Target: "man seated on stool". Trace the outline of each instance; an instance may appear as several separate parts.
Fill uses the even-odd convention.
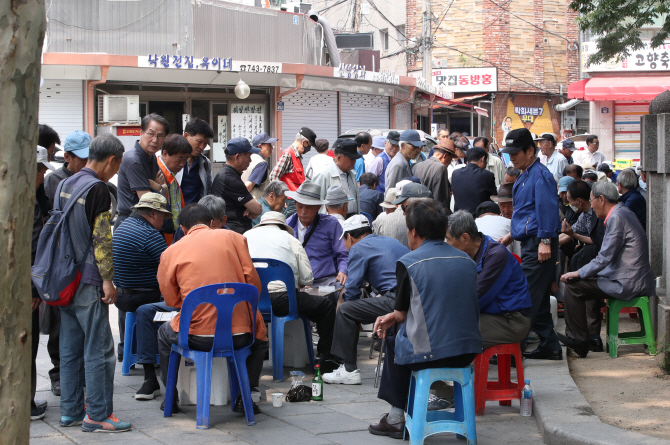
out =
[[[501,244],[479,232],[475,221],[469,212],[461,210],[451,215],[448,220],[447,243],[468,254],[477,263],[477,289],[480,312],[479,325],[484,349],[497,345],[504,344],[518,343],[528,335],[531,323],[530,315],[532,306],[526,278],[517,259]]]
[[[360,182],[359,190],[360,204],[360,211],[369,214],[373,220],[380,214],[381,210],[379,206],[384,202],[384,194],[376,189],[379,183],[379,179],[375,174],[367,172],[360,176]]]
[[[296,290],[297,309],[300,316],[304,316],[316,324],[319,340],[317,348],[320,362],[323,363],[330,354],[335,316],[335,305],[330,299],[300,291],[300,287],[312,285],[313,281],[312,269],[306,252],[299,240],[294,237],[293,230],[287,225],[285,216],[278,212],[271,211],[264,214],[260,223],[243,235],[247,238],[251,258],[266,258],[279,260],[289,265],[293,271]],[[287,316],[289,308],[288,294],[284,283],[276,281],[268,284],[273,313],[278,317]]]
[[[337,219],[330,215],[318,213],[321,206],[327,203],[321,197],[321,187],[317,184],[307,180],[294,192],[286,192],[287,196],[295,201],[296,213],[288,217],[287,224],[294,230],[294,236],[301,242],[307,253],[311,265],[314,278],[314,287],[337,284],[344,285],[347,275],[348,253],[341,238],[342,228]],[[337,301],[335,295],[333,302]]]
[[[164,220],[173,216],[167,208],[167,201],[165,197],[157,193],[150,192],[143,195],[137,204],[132,207],[133,213],[118,226],[112,239],[114,267],[115,271],[114,280],[118,295],[115,304],[118,308],[126,312],[135,312],[143,305],[160,302],[162,298],[156,276],[162,254],[167,248],[165,240],[158,230],[163,226]],[[145,381],[134,397],[138,400],[150,400],[160,393],[160,386],[155,374],[156,353],[155,346],[150,354],[144,354],[138,349],[137,364],[144,367]]]
[[[179,223],[185,234],[183,238],[166,249],[162,256],[157,276],[161,292],[168,306],[180,309],[186,296],[193,290],[206,285],[231,282],[253,284],[260,292],[261,283],[248,250],[246,238],[230,230],[212,230],[209,226],[214,216],[207,208],[198,204],[193,204],[184,208],[179,216]],[[253,342],[246,364],[251,392],[257,392],[265,354],[268,350],[267,331],[259,310],[255,313],[256,321],[255,332],[252,332],[252,321],[247,305],[238,305],[233,312],[232,330],[234,348],[242,348]],[[210,305],[200,305],[193,312],[189,333],[189,348],[200,351],[212,350],[217,317],[216,308]],[[179,313],[168,323],[164,323],[158,330],[158,346],[163,384],[167,384],[167,378],[171,346],[178,343]],[[242,401],[239,395],[233,406],[234,412],[244,413]],[[254,413],[260,413],[259,407],[253,403]],[[179,403],[174,397],[173,412]]]
[[[391,405],[391,409],[378,423],[369,425],[369,433],[402,439],[405,425],[404,410],[408,400],[411,372],[431,368],[462,368],[470,365],[477,355],[482,352],[482,340],[479,328],[479,306],[477,290],[477,266],[468,255],[444,242],[447,230],[447,211],[436,201],[429,199],[411,203],[406,210],[409,242],[412,251],[398,260],[396,271],[397,283],[394,311],[378,318],[373,329],[381,337],[386,339],[386,351],[378,397]]]
[[[374,322],[378,316],[384,315],[392,311],[395,303],[396,262],[410,250],[395,239],[373,234],[367,219],[364,215],[355,215],[346,220],[343,229],[343,237],[345,245],[349,251],[348,275],[343,296],[344,303],[338,308],[336,317],[332,351],[343,363],[336,371],[322,375],[325,383],[361,384],[360,372],[357,366],[357,345],[360,331],[359,323],[366,324]],[[379,296],[375,298],[361,299],[361,288],[368,282]]]
[[[341,225],[344,224],[348,210],[348,204],[351,199],[347,195],[343,188],[340,186],[331,186],[328,190],[325,197],[327,214],[336,218]]]
[[[655,278],[649,263],[649,251],[647,237],[635,213],[619,201],[619,194],[616,186],[610,182],[599,182],[593,184],[591,195],[591,205],[598,218],[604,218],[605,232],[600,251],[596,257],[578,270],[561,276],[561,281],[565,283],[565,311],[566,335],[558,334],[559,341],[583,358],[587,356],[589,349],[589,335],[586,300],[595,299],[615,299],[628,301],[636,297],[655,295]]]

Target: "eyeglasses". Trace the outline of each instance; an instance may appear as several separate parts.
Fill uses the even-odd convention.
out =
[[[156,133],[152,130],[148,130],[150,131],[145,132],[151,139],[155,138],[160,139],[165,139],[166,135],[163,133]]]
[[[401,205],[401,208],[404,213],[406,213],[406,209],[408,208],[408,205],[403,205],[405,204]]]

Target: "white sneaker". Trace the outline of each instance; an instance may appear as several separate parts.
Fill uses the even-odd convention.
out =
[[[338,384],[355,385],[361,385],[361,380],[360,371],[361,370],[357,369],[351,372],[347,372],[343,363],[339,368],[332,372],[323,375],[323,381],[326,383]]]

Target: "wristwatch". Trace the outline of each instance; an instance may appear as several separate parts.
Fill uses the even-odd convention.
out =
[[[541,240],[542,244],[549,245],[551,244],[551,239],[547,238],[542,238]]]

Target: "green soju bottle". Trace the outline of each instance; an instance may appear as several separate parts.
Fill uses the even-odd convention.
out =
[[[312,400],[317,401],[323,401],[323,379],[320,373],[320,366],[318,363],[315,367],[316,376],[314,378],[312,382]]]

